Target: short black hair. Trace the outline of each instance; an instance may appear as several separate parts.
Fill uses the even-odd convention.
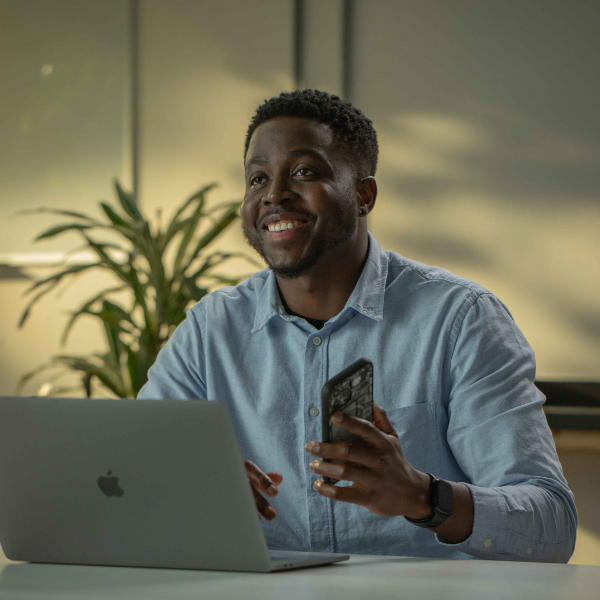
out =
[[[377,135],[371,121],[357,108],[337,96],[319,90],[305,89],[291,92],[283,92],[277,97],[273,97],[258,107],[249,126],[245,140],[244,157],[245,162],[251,137],[257,127],[270,119],[283,116],[292,116],[312,119],[329,125],[333,132],[335,141],[343,148],[347,150],[359,177],[375,176],[378,159],[378,146]]]

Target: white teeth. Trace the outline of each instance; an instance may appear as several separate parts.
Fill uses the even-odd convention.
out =
[[[300,221],[295,220],[290,222],[291,221],[278,222],[274,224],[268,224],[268,231],[275,232],[282,231],[296,227],[302,224]]]

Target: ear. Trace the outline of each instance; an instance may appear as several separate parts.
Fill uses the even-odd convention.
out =
[[[365,206],[366,211],[365,216],[373,210],[376,201],[377,193],[377,184],[375,178],[371,176],[369,176],[360,180],[357,184],[357,188],[359,207]]]

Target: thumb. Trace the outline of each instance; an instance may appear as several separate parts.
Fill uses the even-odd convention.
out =
[[[373,424],[380,430],[385,433],[389,435],[398,436],[394,428],[388,418],[385,410],[379,407],[377,404],[373,403],[374,419]]]

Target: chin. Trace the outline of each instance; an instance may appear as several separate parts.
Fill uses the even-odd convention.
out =
[[[313,255],[293,262],[274,264],[272,263],[265,257],[266,262],[275,275],[283,279],[296,279],[303,275],[317,263],[321,257],[321,255]]]
[[[271,270],[273,271],[276,276],[282,279],[295,279],[301,276],[306,270],[305,268],[290,267],[288,268],[281,268],[270,266]]]

